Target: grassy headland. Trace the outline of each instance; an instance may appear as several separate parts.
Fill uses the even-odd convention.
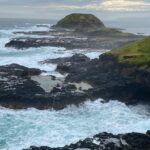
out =
[[[113,55],[117,58],[119,62],[123,63],[127,62],[128,63],[137,65],[144,66],[150,65],[150,36],[148,36],[141,40],[129,43],[121,47],[122,48],[115,49],[110,52],[109,53]]]

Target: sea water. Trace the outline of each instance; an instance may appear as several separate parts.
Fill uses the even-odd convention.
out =
[[[143,133],[147,131],[150,127],[150,114],[148,108],[145,106],[139,106],[129,107],[122,103],[117,101],[111,101],[107,103],[102,103],[100,98],[94,102],[89,101],[79,107],[71,106],[59,111],[51,110],[39,110],[31,108],[26,110],[14,110],[3,108],[0,109],[0,149],[5,150],[5,149],[14,150],[21,150],[22,148],[26,148],[32,145],[40,146],[45,145],[53,147],[64,146],[64,145],[76,142],[81,139],[92,136],[101,132],[108,132],[116,134],[119,133],[135,132],[139,132]]]
[[[24,110],[15,110],[4,108],[0,108],[0,150],[21,150],[22,148],[26,148],[32,145],[40,146],[44,145],[53,147],[64,146],[64,145],[76,142],[81,139],[92,136],[100,132],[108,132],[116,134],[121,133],[133,132],[138,132],[145,133],[150,127],[150,111],[148,106],[138,105],[130,107],[118,101],[111,101],[107,103],[102,103],[102,99],[99,99],[94,102],[88,101],[78,107],[73,106],[69,106],[61,111],[49,110],[39,110],[32,108]],[[47,71],[47,74],[52,74],[57,76],[61,76],[59,73],[55,72],[56,65],[52,64],[42,64],[38,62],[42,61],[46,59],[50,59],[62,57],[69,57],[76,53],[76,52],[84,54],[92,59],[97,58],[103,53],[109,50],[95,50],[89,51],[81,49],[75,50],[67,50],[62,47],[49,47],[31,48],[24,50],[17,50],[13,48],[5,48],[5,44],[12,38],[19,37],[24,35],[17,34],[13,34],[13,32],[18,31],[45,31],[49,30],[49,26],[41,27],[37,27],[32,21],[32,24],[28,23],[28,24],[23,23],[19,26],[15,26],[11,27],[7,25],[5,29],[5,25],[0,27],[0,65],[5,65],[15,63],[29,67],[33,67],[41,69]]]

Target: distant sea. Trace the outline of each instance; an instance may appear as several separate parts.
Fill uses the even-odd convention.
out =
[[[109,18],[108,19],[103,17],[102,20],[106,26],[110,27],[117,28],[124,30],[125,32],[129,32],[133,33],[138,34],[150,35],[150,18],[148,19],[147,17],[139,18],[138,20],[138,17],[134,18],[128,18],[124,17],[124,18],[111,19],[111,17]],[[8,29],[17,28],[28,27],[33,26],[39,24],[54,24],[58,21],[57,20],[45,19],[26,19],[4,18],[0,18],[0,29]]]
[[[57,21],[56,20],[52,20],[36,19],[22,19],[18,18],[20,19],[10,18],[0,18],[0,29],[8,29],[17,28],[28,27],[33,26],[39,24],[53,24]]]
[[[149,17],[138,18],[138,17],[137,15],[134,19],[134,17],[130,18],[123,17],[125,18],[111,19],[107,20],[107,17],[105,21],[104,19],[104,23],[107,25],[105,26],[111,27],[123,29],[124,32],[130,32],[135,34],[150,35],[150,17],[148,18]]]

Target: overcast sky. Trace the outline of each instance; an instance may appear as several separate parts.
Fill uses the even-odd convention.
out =
[[[140,16],[145,17],[150,16],[150,0],[0,0],[0,18],[28,18],[49,19],[58,19],[69,13],[78,12],[93,13],[97,15],[99,17],[105,18],[105,19],[111,15],[112,19],[119,16],[124,16],[124,18],[126,13],[126,17],[136,16]]]

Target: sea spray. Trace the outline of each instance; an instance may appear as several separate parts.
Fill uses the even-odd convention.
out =
[[[107,103],[102,103],[101,98],[93,102],[89,101],[78,107],[74,106],[70,106],[60,111],[50,110],[39,110],[31,108],[26,110],[14,110],[3,108],[0,109],[0,149],[5,149],[7,148],[13,150],[20,150],[29,146],[34,145],[38,146],[45,145],[53,147],[63,146],[70,143],[73,143],[81,139],[91,136],[100,132],[108,132],[116,134],[118,133],[137,132],[146,132],[149,128],[150,120],[149,113],[145,114],[146,113],[139,113],[139,110],[142,111],[141,108],[145,106],[139,106],[129,107],[122,103],[117,101],[111,101]]]

